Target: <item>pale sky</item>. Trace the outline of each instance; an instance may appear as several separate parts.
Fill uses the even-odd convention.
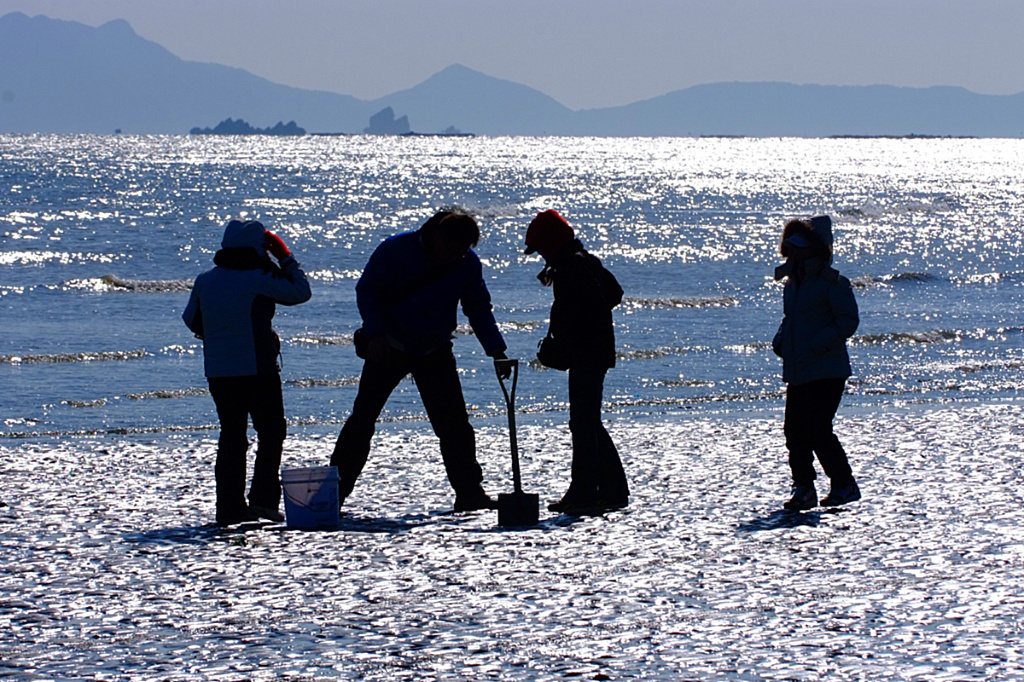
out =
[[[140,36],[158,43],[183,59],[236,66],[278,83],[372,99],[412,86],[454,63],[538,89],[573,109],[622,105],[703,83],[730,81],[778,81],[838,85],[961,86],[980,94],[1024,93],[1024,0],[0,0],[0,15],[15,11],[96,25],[118,18],[128,21]]]

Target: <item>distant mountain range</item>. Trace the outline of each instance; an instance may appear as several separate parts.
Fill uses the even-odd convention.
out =
[[[778,83],[721,83],[696,86],[625,106],[573,111],[550,97],[527,86],[488,76],[456,63],[414,87],[369,101],[342,94],[300,89],[273,83],[241,69],[212,64],[184,61],[157,44],[141,38],[121,19],[95,28],[78,23],[13,13],[0,17],[0,133],[108,133],[183,134],[195,127],[209,127],[234,117],[258,127],[291,120],[311,132],[356,134],[371,128],[369,119],[388,107],[415,132],[461,131],[481,135],[711,136],[933,136],[1024,137],[1024,93],[1005,96],[981,95],[956,87],[833,86]]]

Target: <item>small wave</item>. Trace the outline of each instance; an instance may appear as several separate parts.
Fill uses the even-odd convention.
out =
[[[168,293],[189,291],[193,284],[192,280],[125,280],[109,273],[98,278],[78,279],[65,282],[60,288],[101,292],[121,291],[143,293]]]
[[[952,279],[954,283],[960,285],[970,285],[977,284],[986,285],[997,284],[1008,277],[996,271],[991,273],[978,273],[962,277],[956,277]]]
[[[348,280],[358,280],[362,273],[360,270],[347,270],[339,272],[328,270],[319,270],[307,273],[309,278],[318,281],[330,282]]]
[[[286,380],[285,383],[291,385],[303,388],[326,387],[342,387],[357,386],[359,383],[359,377],[345,377],[337,379],[321,379],[307,378]]]
[[[195,346],[189,347],[183,346],[179,344],[173,344],[161,348],[159,352],[166,355],[194,355],[197,350]]]
[[[53,364],[100,361],[118,361],[138,359],[149,355],[145,350],[128,351],[88,352],[27,355],[6,355],[0,356],[0,364],[9,364],[13,365],[26,364]]]
[[[933,200],[910,200],[883,205],[873,201],[868,201],[858,206],[836,210],[836,215],[860,219],[879,219],[886,215],[928,214],[945,213],[952,210],[949,198],[937,198]]]
[[[1024,369],[1024,360],[979,360],[968,363],[964,363],[956,365],[952,368],[956,371],[969,374],[992,371],[1011,371]]]
[[[853,337],[852,341],[856,343],[882,345],[890,343],[911,344],[941,343],[946,341],[959,340],[965,335],[960,331],[933,330],[922,332],[894,332],[879,334],[871,334]]]
[[[215,423],[206,425],[186,426],[169,425],[150,427],[127,427],[68,430],[34,431],[16,431],[0,432],[0,438],[18,439],[110,435],[134,435],[210,431],[217,430],[221,427]]]
[[[208,395],[209,391],[207,388],[194,387],[194,388],[163,390],[157,390],[139,393],[133,393],[125,394],[126,398],[138,401],[149,399],[174,399],[187,397]]]
[[[761,352],[772,347],[770,342],[766,341],[745,344],[724,346],[724,350],[740,354],[751,354]]]
[[[669,398],[642,398],[638,397],[613,399],[606,402],[606,406],[610,409],[625,407],[638,407],[677,406],[682,407],[694,405],[720,403],[751,402],[780,399],[784,397],[784,392],[780,390],[765,390],[753,393],[727,393]]]
[[[543,321],[507,321],[498,323],[499,329],[503,332],[528,331],[533,331],[543,327],[547,323]]]
[[[738,301],[732,296],[713,296],[711,297],[676,297],[654,298],[641,298],[627,297],[623,299],[623,304],[637,308],[691,308],[724,307],[736,305]]]
[[[60,402],[73,408],[82,408],[101,407],[106,405],[107,401],[104,397],[99,399],[91,400],[68,400],[62,401]]]
[[[353,340],[352,335],[328,335],[322,336],[305,334],[289,338],[290,343],[318,346],[349,346],[353,345]]]
[[[885,281],[892,282],[929,282],[938,281],[940,278],[929,273],[923,272],[903,272],[883,278]]]
[[[681,355],[695,351],[708,350],[704,348],[688,348],[669,346],[666,346],[653,349],[642,349],[624,350],[616,352],[616,359],[620,361],[639,360],[646,360],[653,359],[675,355]],[[534,369],[544,370],[548,368],[543,365],[535,358],[528,361],[527,365]]]
[[[851,285],[855,288],[869,288],[877,286],[884,286],[890,284],[917,283],[925,283],[939,281],[942,279],[929,273],[917,272],[905,272],[896,274],[883,276],[868,275],[864,275],[851,279]]]
[[[665,346],[653,349],[637,349],[625,351],[620,351],[616,353],[616,358],[620,360],[643,360],[685,354],[695,349],[693,349],[671,346]]]
[[[884,285],[886,281],[881,277],[870,275],[864,275],[850,279],[851,285],[855,288],[860,288],[864,289]]]
[[[690,379],[679,379],[675,380],[661,380],[652,382],[652,386],[674,388],[697,387],[704,387],[709,388],[715,386],[715,382],[710,380]]]

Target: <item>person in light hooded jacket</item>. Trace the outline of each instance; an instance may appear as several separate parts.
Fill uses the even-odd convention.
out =
[[[793,482],[792,498],[783,506],[791,510],[805,510],[818,506],[814,460],[815,454],[830,482],[830,493],[820,502],[824,506],[837,506],[860,499],[861,494],[842,445],[834,433],[832,423],[843,394],[846,380],[852,373],[846,343],[859,325],[858,307],[849,281],[831,267],[833,238],[831,218],[823,215],[806,220],[790,220],[784,228],[779,252],[788,260],[774,271],[776,281],[784,279],[784,317],[773,341],[773,351],[783,359],[783,379],[787,384],[784,430]]]
[[[225,228],[221,249],[214,256],[215,267],[197,276],[182,320],[203,342],[205,372],[221,425],[215,468],[217,524],[224,525],[263,518],[275,521],[285,520],[278,510],[281,494],[279,471],[286,430],[279,365],[280,341],[271,324],[276,304],[293,305],[310,300],[311,292],[307,277],[283,241],[259,222],[231,220]],[[250,415],[259,441],[247,504],[245,489],[248,420]],[[279,262],[275,266],[268,253]]]

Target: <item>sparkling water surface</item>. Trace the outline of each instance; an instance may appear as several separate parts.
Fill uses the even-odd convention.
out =
[[[911,140],[18,136],[0,136],[0,440],[4,473],[0,495],[0,674],[22,679],[475,679],[1011,679],[1021,674],[1020,387],[1024,373],[1021,311],[1024,142],[1012,140]],[[537,530],[500,531],[492,514],[450,515],[451,497],[415,388],[404,382],[391,401],[340,532],[302,533],[269,524],[227,531],[212,529],[216,415],[202,375],[202,348],[179,320],[193,277],[210,266],[227,218],[256,217],[283,236],[314,281],[311,302],[278,311],[289,427],[284,466],[323,465],[354,397],[359,365],[350,343],[359,322],[352,289],[370,252],[387,235],[416,227],[444,205],[473,211],[482,226],[481,257],[510,356],[530,360],[544,331],[552,294],[534,279],[541,261],[521,254],[526,225],[537,210],[558,208],[623,284],[627,298],[615,314],[620,359],[606,382],[606,415],[629,472],[635,499],[627,510],[580,521],[545,513]],[[855,283],[862,322],[850,346],[855,372],[836,423],[865,490],[865,500],[838,513],[777,514],[788,487],[781,422],[781,366],[768,347],[781,315],[781,288],[770,279],[785,219],[826,212],[835,219],[836,266]],[[523,364],[517,402],[526,489],[552,500],[569,477],[565,374]],[[510,489],[505,405],[489,362],[464,324],[454,339],[489,492]]]
[[[542,263],[521,253],[526,225],[538,209],[559,208],[622,282],[627,298],[616,314],[620,364],[609,376],[607,399],[616,410],[663,413],[683,408],[761,410],[779,406],[779,364],[768,345],[780,319],[781,291],[771,278],[781,226],[788,217],[824,212],[836,217],[836,266],[856,283],[863,320],[851,347],[856,371],[847,402],[936,401],[1016,396],[1021,380],[1021,299],[1024,142],[1009,140],[901,140],[265,137],[0,136],[0,307],[6,322],[0,340],[0,416],[6,436],[209,428],[217,421],[202,375],[201,347],[179,320],[193,277],[209,266],[228,217],[257,217],[283,236],[313,279],[314,299],[298,308],[279,308],[288,411],[293,423],[335,430],[350,407],[360,366],[349,344],[359,321],[352,288],[370,252],[387,235],[416,227],[441,206],[463,206],[478,216],[484,233],[479,250],[511,356],[530,360],[544,329],[552,295],[533,278]],[[504,408],[488,362],[464,324],[455,343],[468,400],[481,415],[498,415]],[[521,384],[521,408],[532,413],[564,409],[565,377],[532,367]],[[422,409],[410,382],[389,403],[390,418],[422,418]]]

